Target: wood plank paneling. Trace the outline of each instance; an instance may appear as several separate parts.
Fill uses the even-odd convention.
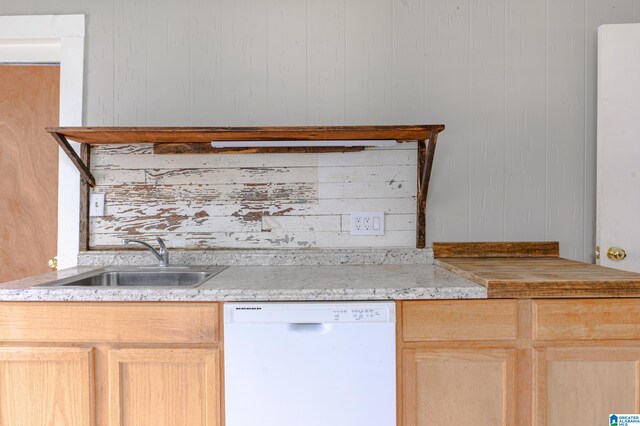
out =
[[[505,0],[470,0],[470,53],[469,76],[470,80],[469,107],[469,134],[474,136],[468,145],[470,162],[469,167],[469,241],[476,241],[487,235],[492,235],[494,240],[505,239],[505,208],[504,201],[506,180],[504,167],[485,167],[489,163],[504,164],[507,140],[505,134],[506,95],[505,78]],[[437,151],[436,158],[440,157]]]
[[[180,201],[168,202],[150,202],[143,206],[133,206],[125,200],[106,206],[106,214],[122,217],[141,216],[145,215],[154,216],[166,214],[171,209],[180,209],[181,213],[188,216],[201,215],[205,213],[210,216],[248,216],[259,217],[265,215],[283,215],[294,212],[297,214],[310,216],[314,215],[341,214],[346,211],[373,211],[382,210],[387,214],[411,214],[415,219],[415,202],[409,199],[398,198],[392,203],[387,203],[382,207],[380,199],[356,199],[352,200],[338,199],[319,200],[313,203],[305,204],[296,203],[295,201],[283,202],[267,200],[250,204],[246,203],[207,202],[205,206],[193,203],[185,207]]]
[[[530,1],[506,0],[505,55],[506,113],[505,119],[506,140],[505,163],[505,193],[504,197],[505,219],[505,238],[511,241],[546,240],[546,174],[548,170],[546,161],[547,143],[546,135],[547,69],[546,45],[547,27],[547,11],[545,1]]]
[[[469,237],[469,148],[470,142],[469,125],[470,67],[470,9],[468,1],[435,0],[426,2],[425,19],[426,40],[425,45],[425,84],[426,116],[446,120],[447,136],[440,138],[431,176],[434,186],[427,201],[427,211],[426,224],[428,242],[442,240],[439,235],[447,235],[446,241],[467,241]],[[456,170],[465,170],[458,174]]]
[[[132,148],[110,149],[100,146],[92,156],[98,181],[97,192],[104,192],[108,200],[105,217],[91,219],[91,246],[116,246],[125,235],[157,235],[167,239],[172,247],[194,247],[205,248],[213,246],[240,247],[309,247],[321,244],[343,246],[371,245],[376,246],[403,246],[414,238],[409,231],[415,230],[414,200],[415,188],[415,146],[406,145],[391,149],[362,152],[360,158],[349,154],[324,154],[319,157],[308,153],[305,157],[284,154],[266,159],[260,155],[253,156],[233,155],[223,156],[172,155],[155,157],[148,150]],[[387,217],[387,234],[382,237],[351,237],[347,213],[351,211],[375,211],[383,207],[386,213],[402,215]],[[379,167],[367,167],[367,162],[379,159]]]
[[[147,24],[150,18],[146,0],[113,0],[113,79],[114,125],[148,125],[148,99],[149,85],[147,51],[147,47],[150,42]],[[153,88],[150,90],[162,90],[165,88]],[[104,80],[99,83],[104,84]]]
[[[155,0],[146,6],[153,11],[153,16],[147,20],[147,33],[149,38],[145,51],[147,70],[147,84],[150,89],[147,93],[147,125],[169,126],[178,123],[189,123],[192,117],[191,108],[191,67],[190,56],[191,52],[190,39],[191,28],[190,15],[190,6],[171,0]]]
[[[424,20],[426,4],[424,0],[408,0],[400,2],[392,1],[393,55],[393,68],[392,72],[393,80],[393,122],[398,124],[424,121],[425,113],[425,99],[424,95],[425,87],[425,29]]]
[[[189,17],[190,21],[188,45],[189,53],[189,72],[190,84],[189,88],[190,110],[190,118],[189,123],[194,126],[221,125],[225,124],[223,117],[224,112],[222,75],[223,67],[223,28],[224,16],[222,12],[222,4],[225,0],[193,0],[189,6]]]
[[[88,17],[86,24],[89,30],[89,35],[85,40],[86,46],[85,77],[86,81],[84,89],[84,120],[91,116],[95,125],[114,126],[114,113],[115,109],[114,96],[115,63],[114,59],[115,51],[114,45],[115,39],[113,32],[115,7],[113,1],[107,2],[103,0],[84,0],[84,11]]]
[[[345,76],[346,86],[346,122],[355,124],[382,123],[391,123],[393,106],[392,61],[393,61],[392,26],[389,21],[392,17],[392,0],[348,0],[346,4],[345,62],[346,72]]]
[[[267,20],[268,2],[261,0],[232,0],[223,2],[222,15],[224,17],[222,35],[223,63],[222,77],[223,121],[225,125],[268,125],[268,67],[268,24]]]
[[[292,2],[288,0],[272,0],[268,2],[267,20],[268,30],[267,91],[268,95],[267,122],[283,125],[296,125],[307,122],[307,1]]]
[[[583,260],[593,259],[595,212],[595,158],[596,28],[603,23],[640,22],[640,8],[635,0],[560,0],[555,2],[502,0],[372,1],[322,0],[250,0],[161,2],[157,4],[144,0],[59,0],[55,2],[7,0],[0,3],[0,14],[87,13],[87,54],[85,96],[86,123],[90,125],[144,125],[150,123],[186,125],[319,124],[379,124],[441,121],[449,127],[440,137],[429,198],[427,242],[465,240],[560,240],[563,256]],[[277,153],[220,160],[185,155],[186,168],[211,167],[209,162],[228,161],[227,169],[251,168],[258,161],[265,166],[284,167]],[[353,171],[353,179],[376,173],[378,166],[386,167],[384,156],[348,156],[340,157],[341,165],[364,167],[368,172]],[[166,163],[175,160],[151,157],[112,171],[103,182],[114,181],[127,169],[180,169]],[[330,165],[336,156],[291,155],[286,167],[313,167],[317,164]],[[389,210],[412,199],[371,199],[372,210]],[[341,201],[339,215],[345,215],[362,207],[362,201]],[[296,215],[312,214],[307,205],[288,200]],[[412,247],[415,236],[402,239],[393,233],[388,241]],[[361,247],[367,240],[334,235]],[[124,200],[113,199],[112,211],[120,211]],[[192,205],[182,201],[178,207],[188,213]],[[101,152],[93,159],[97,167],[103,164]],[[221,213],[230,209],[225,205],[213,204]],[[407,152],[415,165],[415,149]],[[395,179],[392,174],[382,171],[388,181]]]
[[[547,70],[547,89],[548,95],[546,107],[547,114],[546,185],[546,234],[555,236],[558,240],[575,242],[571,247],[562,249],[563,257],[581,258],[585,240],[583,225],[584,221],[585,187],[584,177],[585,165],[583,161],[573,161],[572,157],[585,158],[585,54],[585,0],[567,0],[555,5],[553,13],[548,13]]]
[[[346,123],[346,53],[345,38],[346,0],[307,1],[308,14],[307,41],[307,100],[308,124],[327,125],[340,125]]]

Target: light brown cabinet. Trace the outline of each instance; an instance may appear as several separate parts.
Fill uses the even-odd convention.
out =
[[[567,424],[601,425],[610,413],[632,413],[640,410],[640,299],[505,299],[495,300],[407,301],[397,303],[398,426],[435,426],[455,424],[526,426],[551,426]],[[102,426],[223,425],[221,310],[218,303],[36,303],[0,302],[0,424],[16,426]]]
[[[220,312],[218,303],[8,303],[0,303],[0,425],[25,426],[129,426],[218,426],[222,424]]]
[[[220,414],[220,371],[217,351],[205,349],[123,349],[108,351],[108,385],[110,426],[141,425],[166,426],[180,425],[199,426],[218,426]]]
[[[480,426],[515,425],[516,402],[515,395],[515,351],[511,349],[453,349],[455,350],[418,348],[404,351],[404,389],[406,393],[404,404],[407,409],[403,424],[407,426],[427,425],[470,424]]]
[[[630,298],[626,299],[602,299],[536,300],[532,302],[533,348],[533,380],[534,426],[551,426],[567,424],[594,425],[606,424],[610,413],[640,413],[640,299]]]
[[[595,426],[607,422],[609,413],[640,413],[640,299],[506,299],[502,300],[400,302],[398,324],[399,426],[438,426],[447,424],[556,426],[568,424]]]
[[[94,425],[94,385],[93,350],[84,348],[39,347],[1,347],[0,352],[0,424],[16,426],[51,425]]]
[[[514,425],[518,424],[517,375],[518,302],[514,300],[492,300],[470,301],[420,301],[402,302],[398,304],[399,425],[410,426],[424,426],[454,424],[472,424],[480,426]]]
[[[640,361],[640,348],[610,347],[567,347],[563,348],[544,348],[535,352],[536,375],[535,380],[536,406],[535,425],[564,425],[568,424],[591,425],[607,424],[609,413],[638,413],[640,398],[638,391],[640,384],[638,376]]]

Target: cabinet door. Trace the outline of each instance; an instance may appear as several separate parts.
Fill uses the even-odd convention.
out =
[[[220,377],[217,351],[205,349],[123,349],[109,351],[108,357],[109,381],[108,387],[109,399],[110,426],[216,426],[220,424]]]
[[[572,424],[586,426],[608,424],[608,418],[610,413],[640,413],[640,379],[640,349],[624,347],[595,348],[591,347],[554,348],[542,349],[534,352],[534,363],[537,369],[535,388],[537,393],[534,398],[536,419],[535,424],[539,426]]]
[[[1,347],[0,352],[0,425],[25,426],[85,426],[94,424],[93,350],[85,348],[27,347]]]
[[[482,426],[515,425],[515,372],[516,352],[512,349],[469,349],[451,350],[409,349],[404,351],[403,362],[403,411],[404,426],[424,426],[467,425]]]

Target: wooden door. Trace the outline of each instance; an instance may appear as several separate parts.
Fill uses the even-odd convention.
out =
[[[221,412],[218,355],[216,350],[202,349],[123,349],[109,351],[108,359],[109,379],[108,385],[110,426],[215,426],[220,425]]]
[[[47,260],[57,254],[57,220],[58,148],[43,128],[58,125],[59,107],[59,66],[0,65],[0,283],[48,271]]]
[[[608,423],[609,414],[618,413],[640,413],[640,376],[640,348],[616,347],[600,348],[586,347],[578,348],[574,347],[541,349],[535,353],[535,364],[537,372],[534,388],[537,392],[534,397],[535,405],[535,426],[554,426],[567,425],[596,426]]]
[[[409,349],[404,351],[403,368],[403,411],[404,426],[432,426],[465,425],[483,426],[516,425],[516,366],[516,349]]]
[[[597,219],[596,242],[600,248],[600,265],[632,271],[640,272],[640,173],[640,48],[640,24],[624,24],[622,25],[604,25],[599,28],[598,43],[598,88]],[[626,258],[618,260],[608,258],[607,253],[613,247],[622,248],[626,253]]]
[[[85,426],[94,424],[94,413],[93,356],[92,349],[43,347],[34,348],[24,347],[20,348],[4,347],[0,349],[0,425],[23,426]]]

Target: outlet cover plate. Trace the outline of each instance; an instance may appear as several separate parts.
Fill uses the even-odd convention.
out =
[[[90,197],[89,214],[90,217],[101,217],[105,215],[105,193],[91,193]]]
[[[350,216],[351,220],[351,235],[359,235],[363,236],[368,235],[384,235],[384,212],[351,212]]]

